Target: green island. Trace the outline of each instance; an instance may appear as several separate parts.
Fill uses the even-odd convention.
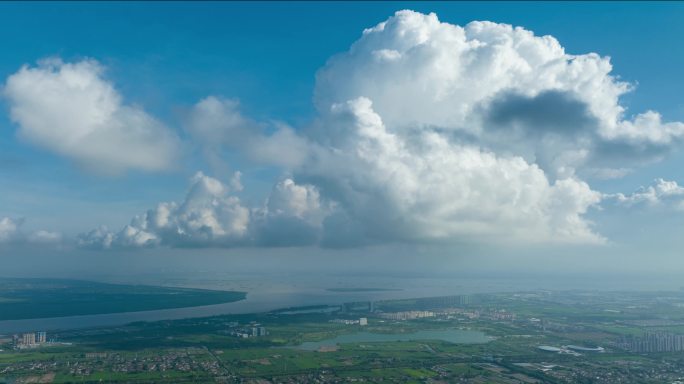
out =
[[[492,383],[674,383],[684,376],[684,292],[637,292],[542,291],[492,294],[464,295],[369,302],[357,302],[341,306],[339,310],[301,313],[297,311],[215,316],[204,318],[133,323],[123,326],[60,331],[47,335],[52,342],[27,346],[21,342],[22,335],[0,337],[0,383],[260,383]]]
[[[59,279],[32,279],[0,278],[0,320],[12,320],[115,313],[165,309],[198,306],[232,302],[242,300],[247,296],[245,292],[135,285],[111,284],[87,281]]]

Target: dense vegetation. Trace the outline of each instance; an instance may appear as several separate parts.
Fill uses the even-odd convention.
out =
[[[434,316],[411,320],[389,320],[378,310],[348,310],[362,305],[341,306],[333,313],[328,306],[312,306],[265,313],[220,315],[211,317],[132,323],[124,326],[66,330],[49,334],[57,342],[18,350],[9,337],[0,340],[0,383],[41,382],[65,383],[82,382],[154,383],[209,382],[240,383],[340,383],[357,382],[380,383],[413,383],[464,382],[506,384],[533,383],[673,383],[684,377],[684,358],[681,351],[644,353],[633,351],[622,342],[626,337],[651,332],[684,333],[684,292],[625,292],[541,291],[474,295],[462,306],[434,308]],[[398,341],[376,341],[360,338],[313,350],[298,348],[303,342],[328,341],[342,335],[381,334],[410,334],[420,331],[447,330],[476,330],[491,336],[488,342],[452,342],[436,337]],[[426,303],[443,303],[444,297],[382,301],[377,306],[407,310],[422,309]],[[233,331],[264,326],[268,334],[246,338],[237,337]],[[570,352],[570,345],[606,347],[603,352]],[[368,325],[340,323],[337,319],[356,319],[366,316]],[[563,353],[553,353],[539,349],[542,345],[564,348]]]
[[[198,306],[238,301],[244,299],[246,294],[242,292],[148,286],[111,284],[73,280],[49,279],[16,279],[0,278],[0,320],[9,320],[127,312]]]

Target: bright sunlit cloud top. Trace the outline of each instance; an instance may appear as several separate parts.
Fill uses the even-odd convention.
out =
[[[658,111],[660,103],[635,103],[632,95],[640,93],[640,79],[624,80],[613,64],[622,60],[584,42],[585,51],[570,49],[548,28],[541,34],[529,26],[490,21],[457,22],[437,13],[401,10],[377,19],[347,37],[347,43],[308,72],[313,81],[308,98],[293,89],[297,105],[309,103],[309,112],[274,114],[279,108],[259,106],[274,100],[244,100],[229,80],[197,74],[197,84],[192,84],[194,69],[177,73],[189,93],[175,98],[162,93],[184,89],[156,83],[152,74],[142,87],[140,73],[128,74],[113,55],[87,49],[75,56],[45,51],[39,57],[3,59],[3,68],[15,67],[6,74],[2,90],[7,116],[3,135],[5,156],[30,164],[23,175],[9,162],[2,163],[6,200],[0,207],[0,246],[6,250],[31,244],[44,248],[64,246],[98,250],[167,247],[177,248],[310,247],[355,249],[393,244],[436,245],[450,249],[481,244],[520,247],[541,245],[555,249],[588,245],[598,250],[635,241],[629,235],[634,228],[624,217],[651,224],[666,216],[681,226],[684,213],[684,188],[677,183],[683,175],[674,171],[684,135],[683,115]],[[51,184],[63,182],[102,214],[85,213],[84,205],[63,189],[38,191],[43,165],[57,173]],[[179,71],[178,64],[161,54],[160,58],[129,62],[125,68],[152,73],[158,64],[163,71]],[[180,48],[172,44],[190,44],[197,36],[181,35],[160,51]],[[232,61],[248,58],[254,48],[247,44],[233,52]],[[236,80],[231,66],[210,69]],[[280,93],[290,83],[257,84],[252,86],[274,87]],[[652,227],[663,243],[678,241]],[[258,67],[241,81],[260,76]],[[149,192],[138,197],[130,194],[143,189]],[[280,59],[275,53],[271,58],[275,66]],[[125,210],[106,215],[122,205]]]

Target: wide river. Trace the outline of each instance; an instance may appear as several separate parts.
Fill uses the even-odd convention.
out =
[[[230,277],[230,278],[210,280],[191,279],[160,280],[145,282],[150,285],[181,286],[198,288],[243,291],[248,293],[246,299],[236,302],[204,306],[134,312],[33,319],[0,321],[0,334],[9,334],[27,331],[70,329],[121,325],[138,321],[152,321],[202,317],[227,314],[256,313],[291,307],[314,305],[334,305],[352,301],[410,298],[490,292],[516,291],[522,289],[564,289],[557,281],[521,280],[485,279],[385,278],[360,278],[317,276],[306,279],[299,278],[265,279],[255,276]],[[349,288],[370,287],[392,289],[380,291],[350,292],[331,291],[326,288]],[[136,282],[120,280],[112,282],[129,283]]]
[[[239,314],[265,312],[284,308],[313,305],[334,305],[352,301],[357,301],[458,294],[447,288],[439,289],[433,286],[416,286],[402,289],[379,291],[349,292],[330,291],[323,287],[308,284],[280,282],[261,283],[255,284],[246,283],[240,284],[220,284],[216,285],[198,284],[182,284],[199,288],[208,288],[247,291],[246,300],[213,305],[156,310],[105,314],[0,321],[0,335],[27,331],[69,329],[120,325],[140,321],[152,321],[202,317],[226,314]]]

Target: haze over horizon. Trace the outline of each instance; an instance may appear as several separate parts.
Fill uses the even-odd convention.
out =
[[[617,280],[623,287],[646,279],[676,286],[683,267],[684,225],[684,100],[681,95],[684,54],[671,46],[684,31],[682,3],[659,3],[645,9],[630,3],[473,4],[475,3],[422,3],[314,4],[179,3],[83,4],[41,4],[52,12],[37,12],[34,4],[4,3],[0,29],[9,38],[0,65],[0,276],[50,276],[100,279],[115,276],[220,274],[402,276],[535,278],[539,276]],[[35,18],[19,17],[33,11]]]

